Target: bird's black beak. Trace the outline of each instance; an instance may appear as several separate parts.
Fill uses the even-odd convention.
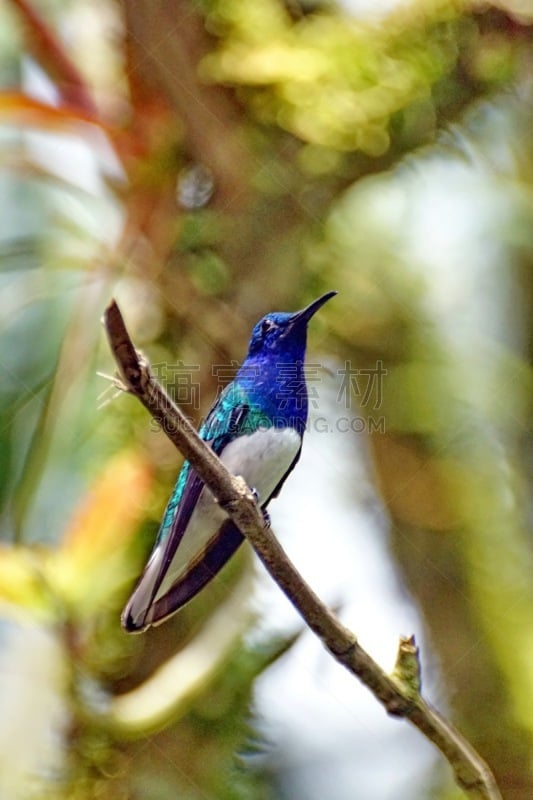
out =
[[[303,323],[307,324],[312,317],[328,300],[337,295],[337,291],[330,291],[312,302],[305,308],[294,314],[292,322],[296,324]]]

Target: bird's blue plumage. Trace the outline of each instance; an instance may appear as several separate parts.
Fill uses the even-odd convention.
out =
[[[319,299],[302,311],[295,314],[278,312],[267,315],[253,329],[246,358],[235,379],[220,395],[198,432],[231,471],[257,483],[259,501],[263,509],[277,493],[299,457],[308,411],[308,404],[304,370],[307,324],[313,313],[335,293],[331,292]],[[123,626],[129,631],[139,631],[166,618],[194,596],[222,567],[243,541],[242,534],[223,513],[191,466],[185,462],[167,506],[151,557],[122,617]]]

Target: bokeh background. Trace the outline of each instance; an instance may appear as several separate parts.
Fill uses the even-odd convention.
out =
[[[312,322],[308,349],[311,417],[302,460],[270,510],[274,529],[302,572],[386,669],[392,669],[398,636],[414,633],[422,648],[423,692],[456,724],[492,766],[506,800],[533,798],[533,549],[530,493],[530,324],[533,247],[533,14],[531,0],[402,0],[396,2],[267,0],[5,0],[0,9],[0,796],[4,800],[145,800],[319,800],[455,800],[462,796],[438,753],[405,723],[388,718],[366,690],[331,660],[245,548],[214,583],[167,624],[138,638],[120,630],[119,613],[150,549],[181,458],[139,405],[98,374],[115,370],[99,320],[111,296],[118,299],[133,335],[187,414],[198,422],[243,358],[251,326],[269,310],[294,310],[330,288],[340,292]]]

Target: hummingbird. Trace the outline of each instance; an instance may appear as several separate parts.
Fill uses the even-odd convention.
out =
[[[245,360],[231,383],[227,385],[212,407],[200,428],[199,435],[213,450],[232,474],[242,476],[253,491],[268,521],[268,503],[279,494],[282,486],[299,459],[308,415],[308,398],[304,367],[308,323],[316,312],[338,292],[329,291],[296,313],[274,312],[265,315],[253,328]],[[238,528],[220,507],[210,491],[187,461],[183,465],[167,505],[151,555],[120,619],[125,632],[138,633],[167,619],[194,597],[221,569],[245,539]]]

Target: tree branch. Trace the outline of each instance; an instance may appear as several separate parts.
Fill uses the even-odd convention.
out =
[[[104,313],[104,323],[112,351],[119,368],[124,390],[135,395],[162,427],[166,434],[189,462],[248,540],[272,577],[280,587],[308,625],[334,657],[362,682],[391,715],[405,718],[439,749],[452,768],[457,783],[469,797],[478,800],[503,800],[489,767],[457,730],[421,697],[418,651],[413,638],[401,640],[396,665],[392,675],[387,674],[359,644],[356,638],[320,600],[289,559],[271,530],[265,525],[262,513],[251,491],[242,478],[231,475],[154,378],[146,361],[134,348],[117,305],[113,300]]]
[[[27,29],[27,46],[34,53],[41,64],[54,80],[63,100],[92,117],[96,117],[98,112],[86,82],[74,62],[69,56],[65,48],[50,26],[46,23],[44,18],[33,6],[28,0],[11,0],[11,5],[17,8]]]

